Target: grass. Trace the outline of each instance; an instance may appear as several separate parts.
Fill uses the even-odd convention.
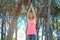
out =
[[[1,37],[0,39],[1,40]]]
[[[12,40],[15,40],[15,38],[12,38]]]
[[[12,38],[12,40],[15,40],[15,38]],[[1,37],[0,39],[1,40]]]

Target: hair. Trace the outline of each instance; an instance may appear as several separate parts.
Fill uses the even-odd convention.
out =
[[[33,12],[31,8],[30,13],[32,13]]]
[[[33,11],[31,9],[29,13],[33,13]],[[34,13],[32,18],[33,20],[34,18]],[[28,18],[30,19],[29,16]]]

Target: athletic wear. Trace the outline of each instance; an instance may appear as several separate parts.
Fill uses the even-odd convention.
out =
[[[32,21],[28,21],[27,33],[27,35],[29,35],[36,34],[34,35],[38,34],[36,32],[36,23],[33,19]]]

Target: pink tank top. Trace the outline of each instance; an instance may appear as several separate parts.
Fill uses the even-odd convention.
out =
[[[27,33],[27,35],[37,34],[36,33],[36,22],[34,21],[28,21]]]

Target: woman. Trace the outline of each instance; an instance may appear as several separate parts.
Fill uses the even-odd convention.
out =
[[[37,36],[36,27],[36,16],[32,6],[32,3],[31,6],[28,12],[27,17],[28,22],[27,33],[27,40],[36,40],[36,34]]]

